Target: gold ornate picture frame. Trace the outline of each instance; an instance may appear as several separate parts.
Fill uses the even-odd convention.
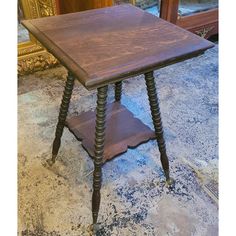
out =
[[[31,73],[36,71],[41,70],[48,68],[57,64],[58,62],[51,54],[47,52],[45,48],[29,33],[29,41],[25,42],[18,43],[18,73],[19,75]],[[32,19],[42,17],[52,16],[57,14],[56,0],[20,0],[20,2],[24,16],[24,19]]]

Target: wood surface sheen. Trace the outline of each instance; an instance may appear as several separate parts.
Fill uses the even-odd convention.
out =
[[[22,23],[66,68],[72,72],[85,87],[89,90],[95,88],[146,72],[201,54],[207,49],[214,46],[214,44],[177,26],[165,21],[129,4],[122,5],[67,14],[24,21]]]

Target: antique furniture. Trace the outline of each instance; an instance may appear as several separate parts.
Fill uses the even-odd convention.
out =
[[[58,14],[62,14],[76,12],[81,11],[98,8],[108,7],[113,5],[113,0],[98,0],[100,1],[94,0],[58,0]]]
[[[23,21],[23,25],[69,70],[60,109],[50,164],[54,163],[59,150],[63,131],[65,125],[81,140],[83,146],[94,159],[92,207],[93,223],[97,222],[100,200],[100,192],[102,177],[102,163],[127,150],[128,146],[135,146],[152,138],[156,138],[159,147],[161,162],[167,182],[170,186],[172,182],[169,173],[169,164],[166,151],[160,112],[154,79],[153,70],[202,54],[207,49],[215,45],[202,38],[131,5],[127,4],[75,13],[67,14],[45,18]],[[139,120],[133,117],[132,113],[121,104],[121,94],[122,80],[130,78],[143,73],[145,78],[155,133]],[[77,117],[73,117],[66,120],[69,105],[75,78],[88,90],[97,89],[97,107],[96,112],[85,112]],[[115,102],[109,105],[106,104],[107,93],[109,84],[115,84]]]
[[[218,34],[218,0],[162,0],[161,2],[160,17],[192,32],[202,37],[207,38],[214,35]]]

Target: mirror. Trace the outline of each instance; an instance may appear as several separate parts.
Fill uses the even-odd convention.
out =
[[[161,0],[136,0],[135,3],[136,6],[139,7],[144,10],[147,11],[147,12],[159,17],[160,13],[160,4]]]
[[[21,25],[23,24],[18,23],[18,43],[26,42],[30,40],[28,31]]]
[[[30,39],[28,31],[24,28],[20,22],[24,19],[24,15],[21,2],[22,1],[18,1],[18,43],[25,42],[29,41]]]
[[[56,0],[18,0],[18,74],[20,75],[30,73],[47,68],[55,65],[58,63],[56,59],[44,49],[38,41],[20,24],[21,20],[26,19],[31,19],[56,15],[57,9]]]
[[[130,3],[150,13],[154,15],[159,17],[160,13],[160,4],[161,0],[114,0],[114,1],[115,6],[117,4]]]
[[[180,16],[185,16],[200,12],[210,10],[216,8],[218,8],[218,0],[180,0],[179,6],[179,10],[178,12]]]

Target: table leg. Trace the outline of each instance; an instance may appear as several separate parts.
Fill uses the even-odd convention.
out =
[[[122,90],[122,81],[118,81],[120,82],[116,82],[115,85],[115,101],[120,101],[121,100]]]
[[[102,165],[104,148],[105,132],[106,107],[106,102],[107,96],[108,86],[103,86],[105,87],[98,88],[97,99],[96,121],[95,136],[95,155],[94,162],[93,183],[93,189],[92,202],[92,206],[93,224],[97,223],[98,214],[100,203],[100,193],[102,178]]]
[[[153,73],[153,71],[152,71],[145,74],[145,77],[147,89],[149,100],[152,117],[153,123],[155,130],[156,138],[158,143],[159,151],[160,151],[162,167],[163,167],[166,179],[168,185],[171,185],[173,182],[169,175],[169,163],[168,158],[166,152],[165,142],[163,132],[161,117],[158,100],[155,84]]]
[[[74,77],[69,71],[68,73],[67,80],[65,86],[64,92],[62,100],[59,114],[58,121],[55,134],[55,138],[53,143],[52,154],[52,159],[51,159],[49,164],[51,164],[55,163],[56,158],[61,144],[61,138],[63,133],[64,125],[65,127],[65,122],[67,115],[70,101],[73,88],[74,84]]]

